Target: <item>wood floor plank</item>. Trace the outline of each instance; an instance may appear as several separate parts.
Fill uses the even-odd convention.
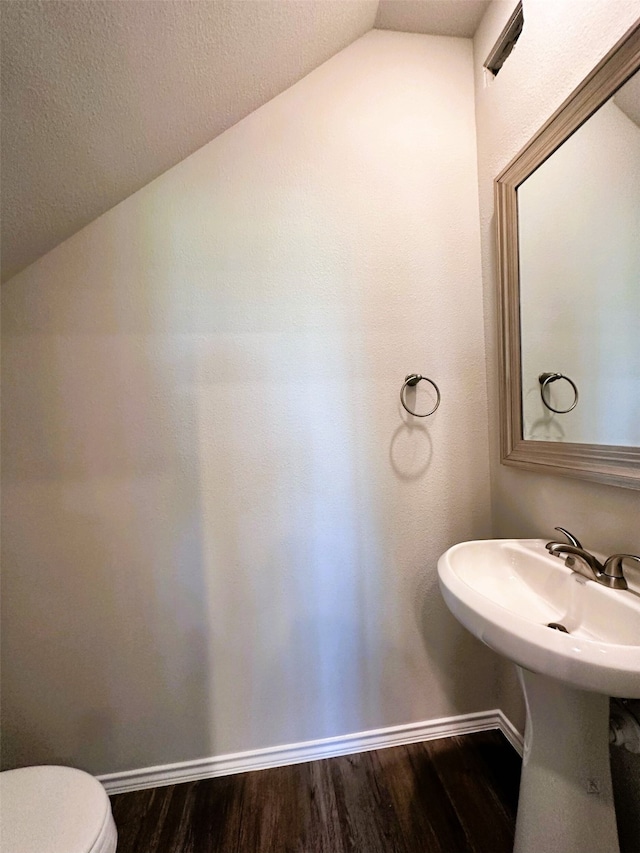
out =
[[[482,773],[482,767],[469,741],[469,736],[428,742],[425,746],[433,765],[444,784],[465,836],[466,849],[471,853],[481,853],[490,849],[496,853],[512,853],[514,825],[510,825],[507,813],[487,775]]]
[[[296,853],[301,838],[305,836],[308,823],[309,803],[305,794],[307,787],[304,783],[304,767],[289,767],[271,769],[254,774],[248,774],[245,780],[245,792],[243,800],[243,819],[239,837],[239,850],[280,850],[284,853]]]
[[[308,763],[310,785],[309,791],[312,807],[310,817],[309,830],[300,847],[301,853],[308,851],[336,851],[336,853],[347,853],[348,849],[345,845],[340,826],[338,801],[331,773],[332,763],[328,760]]]
[[[443,783],[422,744],[415,744],[410,746],[377,751],[376,755],[381,775],[385,778],[392,793],[396,818],[405,839],[405,844],[408,850],[421,849],[417,846],[418,840],[425,850],[461,851],[465,849],[465,835]]]
[[[397,747],[325,760],[112,796],[112,806],[119,836],[118,853],[510,853],[513,843],[520,760],[501,734],[495,731]]]
[[[493,739],[470,737],[465,742],[465,747],[474,751],[481,765],[481,771],[487,778],[488,783],[495,789],[498,800],[501,804],[506,814],[515,814],[517,810],[520,777],[522,760],[514,749],[496,749]]]
[[[393,802],[381,776],[376,773],[376,766],[371,751],[329,761],[331,776],[336,794],[338,816],[345,851],[367,851],[371,853],[407,853],[404,841],[393,810]]]

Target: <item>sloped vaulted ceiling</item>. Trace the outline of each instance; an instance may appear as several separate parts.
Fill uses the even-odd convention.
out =
[[[373,27],[471,36],[487,0],[341,0],[12,0],[0,2],[2,52],[2,278],[8,278],[311,71]]]

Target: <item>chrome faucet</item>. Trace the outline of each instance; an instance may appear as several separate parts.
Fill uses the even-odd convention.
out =
[[[560,527],[554,528],[564,534],[569,541],[565,543],[553,541],[547,543],[546,547],[550,554],[559,557],[565,556],[565,565],[585,577],[613,589],[624,590],[629,588],[623,572],[623,563],[625,559],[631,559],[640,563],[640,557],[629,554],[615,554],[608,558],[603,564],[592,554],[583,548],[579,540],[568,531]]]

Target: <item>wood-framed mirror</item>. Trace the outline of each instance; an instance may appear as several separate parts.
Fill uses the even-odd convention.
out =
[[[605,57],[495,180],[495,199],[499,296],[501,463],[640,490],[640,116],[625,107],[624,88],[640,104],[640,20]],[[615,121],[599,150],[591,147],[596,125],[605,119],[613,111]],[[636,159],[620,173],[619,163],[603,165],[610,151],[631,151]],[[620,230],[630,234],[626,247],[619,243]],[[613,193],[616,186],[627,199],[623,204]],[[611,196],[611,212],[602,211],[607,196]],[[580,198],[571,200],[570,187],[576,187]],[[585,253],[592,243],[596,254],[592,259]],[[611,316],[602,314],[605,303],[611,307]],[[588,223],[589,211],[598,212]],[[606,234],[615,235],[608,244]]]

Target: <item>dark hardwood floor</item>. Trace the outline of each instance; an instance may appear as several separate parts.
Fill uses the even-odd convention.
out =
[[[499,731],[490,731],[284,767],[117,795],[110,798],[119,836],[118,853],[512,853],[521,759]]]

